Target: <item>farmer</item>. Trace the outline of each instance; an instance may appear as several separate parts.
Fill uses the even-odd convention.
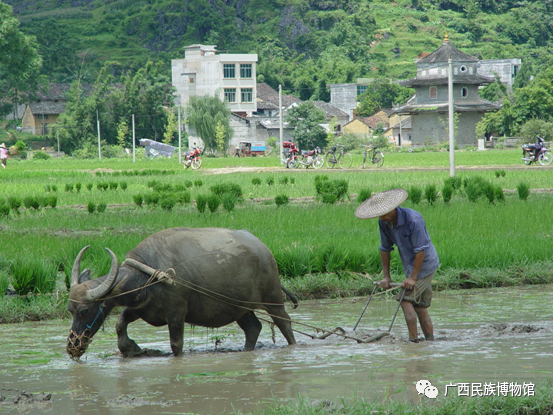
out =
[[[360,205],[355,212],[356,217],[363,219],[379,218],[381,260],[383,269],[383,278],[379,285],[386,289],[390,288],[390,253],[396,245],[398,249],[402,264],[404,273],[406,277],[401,284],[405,292],[401,305],[406,320],[410,341],[418,343],[417,318],[420,324],[426,340],[434,340],[433,327],[431,319],[427,310],[431,303],[432,295],[431,281],[439,265],[439,258],[428,234],[424,220],[421,214],[411,209],[398,207],[407,199],[407,191],[403,189],[394,189],[375,194]],[[395,298],[400,301],[400,294]]]
[[[8,156],[8,152],[5,143],[1,143],[3,144],[0,144],[0,162],[3,168],[6,169],[6,167]]]

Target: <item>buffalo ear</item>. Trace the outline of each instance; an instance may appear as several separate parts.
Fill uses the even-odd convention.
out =
[[[87,267],[80,275],[78,281],[79,284],[81,284],[87,281],[91,280],[91,270],[88,268]]]

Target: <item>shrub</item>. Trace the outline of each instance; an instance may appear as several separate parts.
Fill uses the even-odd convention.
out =
[[[219,196],[215,194],[210,194],[207,198],[207,205],[209,209],[212,213],[216,212],[221,202],[221,200]]]
[[[287,195],[281,194],[276,196],[275,197],[275,202],[277,206],[281,206],[286,205],[289,203],[289,198]]]
[[[451,200],[454,190],[450,183],[446,183],[442,189],[442,196],[443,200],[445,203],[449,203]]]
[[[177,198],[174,195],[166,193],[160,197],[159,204],[161,208],[167,211],[171,211],[174,206],[177,202]]]
[[[419,187],[415,186],[411,186],[408,192],[408,195],[409,199],[414,203],[412,204],[418,205],[420,202],[422,198],[422,191]]]
[[[94,213],[96,209],[96,205],[92,202],[88,202],[87,207],[88,212],[91,214],[93,214]]]
[[[96,209],[98,213],[104,213],[107,207],[107,204],[103,202],[102,202],[98,204]]]
[[[203,194],[201,194],[196,197],[196,204],[197,210],[201,213],[203,213],[205,210],[207,203],[207,196]]]
[[[252,184],[255,185],[260,185],[261,183],[261,179],[259,178],[253,178],[252,180]]]
[[[231,194],[224,194],[222,198],[222,202],[224,209],[228,212],[234,210],[236,202],[236,198]]]
[[[140,207],[142,207],[143,201],[144,200],[142,195],[140,194],[137,194],[133,195],[133,200],[136,205]]]
[[[361,189],[357,197],[357,202],[361,203],[370,198],[372,194],[371,190],[368,188],[364,188],[362,189]]]
[[[522,182],[517,185],[517,190],[518,196],[520,200],[526,201],[530,193],[530,189],[528,184]]]
[[[431,206],[432,206],[437,199],[437,190],[435,185],[433,184],[428,184],[425,188],[425,198]]]
[[[51,156],[45,152],[43,151],[36,151],[34,154],[32,159],[35,160],[46,160],[51,159]]]

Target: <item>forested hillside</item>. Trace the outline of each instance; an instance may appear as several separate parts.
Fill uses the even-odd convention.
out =
[[[329,99],[329,89],[325,86],[330,83],[355,82],[355,78],[380,76],[402,79],[415,75],[414,59],[422,52],[431,52],[440,45],[446,30],[454,44],[465,52],[484,59],[519,57],[531,60],[536,73],[548,65],[551,59],[553,24],[553,0],[401,0],[394,2],[386,0],[369,1],[363,0],[25,0],[3,0],[13,7],[14,14],[21,22],[21,31],[37,37],[43,59],[42,73],[53,82],[69,82],[79,76],[84,81],[94,81],[98,70],[106,60],[116,60],[125,68],[136,70],[144,65],[147,60],[162,60],[170,72],[170,59],[183,57],[183,46],[196,43],[217,44],[219,51],[259,53],[258,77],[276,88],[280,83],[290,92],[303,99]]]

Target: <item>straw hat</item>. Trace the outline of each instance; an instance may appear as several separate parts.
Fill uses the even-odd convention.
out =
[[[374,194],[360,205],[358,207],[355,212],[355,216],[360,219],[370,219],[379,217],[388,213],[396,208],[407,199],[408,193],[405,189],[398,188]]]
[[[1,143],[3,144],[0,144],[0,147],[6,149],[6,147],[5,143]]]

